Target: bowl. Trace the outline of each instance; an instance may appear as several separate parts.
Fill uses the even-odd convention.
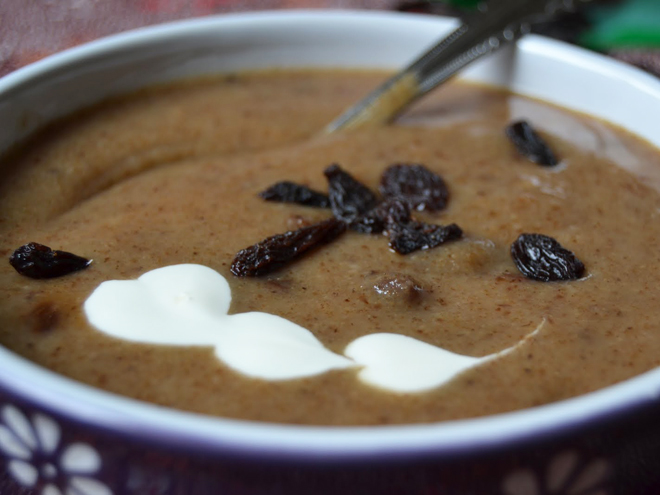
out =
[[[580,397],[522,411],[481,418],[424,425],[365,427],[303,427],[214,418],[168,409],[103,392],[55,374],[0,347],[0,494],[42,494],[111,495],[324,494],[468,495],[617,494],[660,494],[660,369]],[[158,83],[209,74],[268,67],[348,67],[399,68],[457,24],[453,19],[393,13],[298,11],[228,15],[173,23],[120,34],[65,51],[14,72],[0,80],[0,153],[51,120],[111,96]],[[469,68],[462,77],[503,87],[611,121],[660,146],[657,117],[660,113],[660,81],[640,71],[576,47],[532,35]]]

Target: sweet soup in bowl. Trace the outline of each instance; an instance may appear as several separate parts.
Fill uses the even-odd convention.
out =
[[[450,19],[382,13],[281,12],[199,19],[127,33],[68,51],[19,70],[0,80],[3,255],[0,366],[1,493],[168,494],[352,493],[385,495],[447,493],[519,494],[591,492],[638,495],[657,492],[659,370],[653,360],[653,241],[658,136],[653,118],[660,112],[660,86],[652,77],[597,55],[533,36],[467,70],[465,79],[501,87],[613,121],[649,143],[601,121],[488,87],[460,83],[440,89],[390,127],[324,136],[325,124],[400,66],[454,25]]]
[[[0,249],[7,260],[0,268],[0,342],[12,351],[62,375],[117,394],[191,412],[257,421],[314,425],[373,425],[425,423],[490,415],[542,405],[594,391],[657,367],[660,363],[660,338],[657,320],[660,266],[660,151],[647,142],[597,119],[487,86],[454,82],[434,92],[389,126],[325,134],[323,126],[387,76],[377,71],[292,69],[242,72],[157,86],[113,98],[50,124],[2,158]]]

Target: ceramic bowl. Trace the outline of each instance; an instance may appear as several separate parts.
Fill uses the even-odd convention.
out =
[[[356,494],[429,495],[660,494],[660,368],[589,395],[532,409],[490,417],[425,425],[358,428],[298,427],[220,419],[176,411],[109,394],[56,375],[0,347],[0,494],[5,495],[179,495]],[[158,83],[205,74],[275,66],[401,67],[455,25],[451,19],[390,13],[304,11],[231,15],[186,21],[128,32],[74,48],[19,70],[0,80],[0,152],[47,122],[109,96]],[[634,132],[659,146],[660,82],[642,72],[572,46],[529,35],[516,45],[470,68],[464,77],[508,87],[518,92],[602,117]]]

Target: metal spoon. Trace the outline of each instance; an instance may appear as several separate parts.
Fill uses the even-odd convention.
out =
[[[530,24],[547,20],[558,12],[574,10],[576,1],[586,2],[591,0],[493,0],[481,4],[477,12],[471,15],[455,30],[406,68],[387,81],[361,101],[346,111],[326,127],[326,132],[381,125],[390,121],[412,102],[451,77],[467,65],[507,44],[511,43],[530,31]]]

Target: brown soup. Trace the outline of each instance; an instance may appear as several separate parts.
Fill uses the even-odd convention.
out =
[[[152,89],[107,102],[50,126],[2,160],[3,178],[0,184],[0,252],[7,258],[18,246],[34,241],[94,259],[89,269],[52,280],[34,280],[19,275],[8,263],[0,264],[0,343],[18,354],[66,376],[115,393],[188,411],[250,420],[321,425],[364,425],[429,422],[494,414],[544,404],[593,391],[660,365],[660,252],[657,247],[660,239],[660,151],[626,133],[592,118],[494,89],[455,83],[433,93],[391,127],[322,136],[321,128],[385,77],[381,73],[329,71],[294,71],[243,74]],[[340,354],[355,337],[376,332],[399,333],[468,356],[485,356],[514,345],[544,322],[541,330],[510,353],[466,371],[447,384],[428,392],[397,394],[371,387],[356,380],[356,369],[338,370],[312,377],[278,382],[247,378],[216,359],[211,348],[137,344],[111,338],[88,325],[82,303],[103,280],[136,278],[151,269],[181,263],[199,263],[219,271],[230,283],[233,296],[231,314],[257,310],[282,316],[312,331],[326,347]],[[262,278],[236,278],[228,271],[236,252],[269,236],[332,217],[330,210],[262,201],[257,194],[277,181],[290,180],[327,192],[323,169],[335,162],[376,192],[383,170],[394,163],[421,163],[444,178],[451,193],[447,208],[437,213],[415,212],[415,218],[432,223],[461,225],[463,239],[404,256],[390,251],[386,237],[349,232],[298,261]],[[522,233],[549,234],[585,262],[586,276],[576,281],[542,283],[522,277],[510,257],[510,245]],[[524,118],[533,124],[562,161],[557,167],[541,167],[520,156],[504,134],[506,124]]]

